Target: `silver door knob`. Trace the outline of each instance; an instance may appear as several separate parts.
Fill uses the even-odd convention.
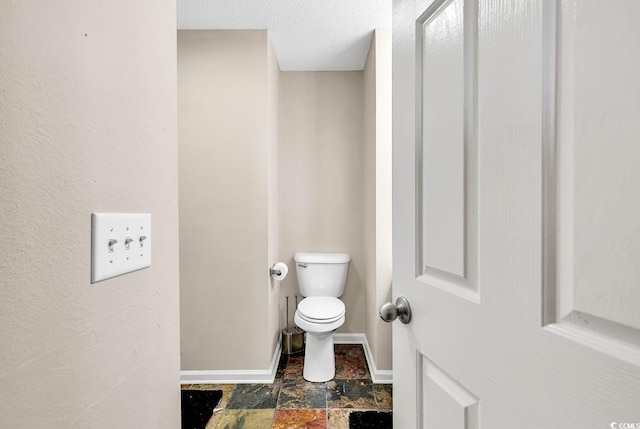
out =
[[[411,319],[411,309],[408,300],[404,297],[398,297],[395,305],[389,302],[385,303],[380,307],[379,314],[382,320],[386,322],[391,322],[399,317],[401,322],[405,324],[409,323]]]

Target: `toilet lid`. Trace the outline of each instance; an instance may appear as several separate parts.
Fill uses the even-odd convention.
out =
[[[345,306],[343,302],[337,298],[333,297],[308,297],[301,301],[298,306],[298,314],[305,319],[312,321],[317,321],[320,323],[324,323],[336,320],[343,316],[345,313]]]

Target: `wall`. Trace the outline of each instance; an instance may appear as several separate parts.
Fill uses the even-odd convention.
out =
[[[290,295],[290,322],[293,326],[294,296],[298,291],[293,255],[298,251],[347,252],[352,257],[343,300],[348,308],[346,322],[338,332],[367,333],[378,369],[391,369],[391,328],[377,317],[379,305],[390,298],[391,276],[391,76],[390,30],[376,30],[365,71],[346,72],[280,72],[266,31],[180,31],[178,38],[178,81],[179,97],[182,362],[183,370],[266,369],[285,321],[285,295]],[[290,275],[279,285],[266,275],[267,268],[279,260],[289,263]]]
[[[279,192],[279,143],[280,139],[279,132],[279,90],[280,70],[278,62],[270,40],[268,40],[267,62],[268,104],[268,150],[267,156],[268,162],[268,198],[267,202],[268,220],[268,265],[271,266],[280,261],[279,249],[280,245]],[[280,288],[279,282],[270,277],[270,283],[268,303],[268,334],[273,336],[272,345],[280,340],[280,314],[279,310]]]
[[[365,264],[363,249],[363,163],[362,159],[363,141],[363,72],[282,72],[280,79],[280,240],[280,255],[289,265],[291,274],[282,282],[281,300],[282,321],[284,319],[284,296],[289,294],[292,309],[294,294],[298,293],[293,255],[299,251],[322,252],[347,252],[351,257],[345,292],[342,298],[347,308],[346,320],[339,332],[364,332],[364,293],[363,280]]]
[[[276,345],[278,320],[276,312],[269,309],[276,306],[279,291],[268,274],[268,268],[275,260],[278,231],[275,210],[278,200],[275,191],[277,160],[274,155],[277,144],[277,99],[277,66],[265,31],[178,31],[178,108],[179,142],[181,353],[183,370],[243,370],[268,368]]]
[[[378,315],[378,309],[385,301],[391,301],[392,253],[391,230],[392,207],[391,147],[391,31],[387,27],[375,31],[364,70],[364,148],[363,153],[364,167],[364,247],[365,269],[364,275],[365,293],[365,330],[377,369],[388,370],[392,369],[391,354],[391,325],[382,321]]]
[[[137,427],[175,428],[180,426],[179,365],[177,146],[176,139],[176,81],[175,2],[71,0],[62,7],[55,1],[0,2],[0,183],[0,260],[1,272],[0,303],[0,419],[4,428],[130,428]],[[90,285],[91,213],[95,211],[147,212],[152,214],[153,256],[151,268]]]

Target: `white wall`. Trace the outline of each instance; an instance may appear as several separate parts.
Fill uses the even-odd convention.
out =
[[[0,425],[9,428],[132,428],[136,427],[175,428],[180,426],[179,366],[177,153],[176,132],[176,79],[175,2],[74,0],[64,3],[43,0],[0,3],[0,215],[0,279]],[[153,257],[151,268],[90,285],[91,213],[95,211],[152,213]]]
[[[364,236],[365,270],[364,278],[365,290],[365,313],[366,333],[377,369],[388,370],[392,369],[391,354],[391,325],[382,321],[378,315],[378,309],[385,301],[391,301],[392,257],[391,226],[391,187],[392,183],[391,170],[391,120],[391,31],[387,27],[375,30],[364,71],[364,148],[363,152],[364,166]]]
[[[278,199],[276,190],[277,110],[277,65],[265,31],[178,31],[178,110],[179,132],[181,341],[182,370],[243,370],[268,368],[276,345],[278,324],[276,308],[279,291],[269,276],[268,268],[276,259],[278,229],[275,215]]]
[[[363,75],[361,71],[349,72],[285,72],[281,73],[280,106],[280,255],[289,265],[291,274],[283,282],[280,302],[284,320],[285,295],[291,295],[290,303],[293,308],[293,295],[298,292],[293,255],[298,251],[321,252],[347,252],[351,257],[345,292],[342,298],[347,307],[346,320],[340,332],[364,332],[364,295],[363,278],[365,266],[363,247]]]

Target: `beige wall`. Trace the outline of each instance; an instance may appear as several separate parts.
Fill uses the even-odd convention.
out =
[[[269,140],[267,156],[268,162],[268,199],[267,203],[268,217],[268,265],[271,266],[280,260],[279,254],[280,236],[279,201],[279,89],[280,71],[278,62],[270,40],[268,40],[267,62],[268,96],[268,136]],[[280,295],[280,284],[270,276],[270,283],[268,303],[268,332],[272,337],[273,346],[279,341],[280,333],[280,315],[278,306]]]
[[[378,309],[385,302],[391,300],[392,254],[391,231],[391,101],[391,29],[377,29],[374,34],[364,71],[364,236],[365,271],[364,275],[365,293],[365,313],[366,333],[377,369],[386,370],[391,369],[391,325],[383,322],[378,316]]]
[[[277,221],[274,217],[277,195],[274,191],[277,160],[273,153],[277,144],[277,102],[275,66],[266,31],[178,31],[178,112],[179,134],[180,223],[181,353],[183,370],[243,370],[268,368],[276,345],[277,335],[277,314],[269,308],[277,302],[279,290],[268,275],[269,264],[275,262]]]
[[[175,2],[75,0],[61,5],[54,1],[1,2],[0,7],[0,207],[0,261],[1,273],[0,302],[0,425],[9,428],[132,428],[136,427],[175,428],[180,426],[179,368],[177,155],[176,132],[176,81]],[[91,285],[91,212],[151,212],[153,231],[153,260],[150,268]]]
[[[297,293],[297,281],[293,256],[297,251],[326,252],[347,252],[351,257],[345,292],[342,298],[347,308],[346,321],[340,332],[364,332],[364,306],[365,294],[363,283],[365,264],[363,248],[363,168],[362,154],[363,146],[363,72],[285,72],[281,73],[280,106],[280,255],[289,265],[291,274],[282,283],[281,301],[282,320],[284,321],[284,295],[290,295],[293,304],[293,295]]]
[[[293,324],[294,295],[298,292],[293,254],[298,251],[347,252],[352,257],[343,300],[347,307],[347,319],[340,332],[367,333],[378,369],[391,369],[391,328],[378,319],[377,308],[390,297],[391,257],[390,31],[376,31],[365,71],[348,72],[281,72],[265,31],[180,31],[178,39],[178,79],[179,97],[182,368],[186,370],[227,369],[266,369],[285,321],[285,296],[290,295],[290,324]],[[291,274],[279,284],[266,275],[267,268],[280,259],[288,263]]]

